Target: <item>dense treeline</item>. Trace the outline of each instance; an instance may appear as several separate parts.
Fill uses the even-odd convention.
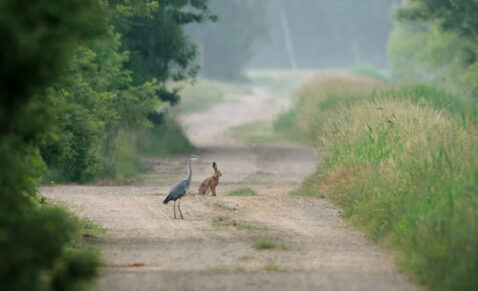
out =
[[[419,79],[436,83],[469,96],[478,97],[478,85],[477,81],[478,75],[478,1],[474,0],[461,1],[443,0],[411,0],[405,2],[404,6],[397,10],[397,22],[391,36],[388,50],[391,63],[392,74],[395,79],[401,81],[407,81]]]
[[[63,0],[45,0],[32,2],[27,5],[15,0],[0,1],[0,77],[0,164],[2,168],[0,172],[1,193],[0,200],[0,284],[4,290],[76,290],[84,285],[83,281],[95,276],[98,259],[94,252],[70,243],[77,238],[80,225],[76,219],[62,209],[49,206],[36,195],[36,184],[48,168],[47,180],[87,182],[100,177],[118,177],[118,172],[129,173],[130,164],[138,163],[136,152],[139,148],[147,154],[164,150],[164,140],[178,140],[181,145],[174,144],[175,151],[190,145],[164,113],[157,112],[158,106],[165,101],[177,101],[176,92],[166,90],[165,81],[172,79],[182,79],[192,75],[181,73],[189,70],[189,63],[195,55],[193,46],[186,40],[181,28],[183,24],[211,19],[205,0],[161,1],[137,0],[133,1]],[[153,37],[164,34],[178,45],[173,49],[176,54],[158,55],[157,59],[147,60],[159,65],[161,71],[146,67],[143,72],[135,69],[137,59],[151,55],[145,43],[137,43],[131,47],[136,55],[126,49],[133,40],[126,38],[128,27],[119,27],[119,21],[134,27],[142,22],[159,20],[167,23],[153,31],[145,29],[143,33],[150,36],[149,46],[156,41],[156,49],[169,42]],[[151,139],[137,143],[138,133]],[[163,149],[155,150],[156,144],[163,144]]]
[[[214,19],[209,13],[204,1],[190,1],[195,5],[186,13],[180,9],[190,2],[185,0],[180,4],[173,1],[153,2],[143,7],[149,1],[126,5],[119,1],[111,1],[107,7],[110,25],[105,36],[100,39],[91,40],[81,43],[59,79],[47,89],[47,94],[41,97],[53,107],[57,126],[56,130],[41,148],[41,154],[49,169],[49,173],[44,180],[57,182],[72,181],[85,182],[100,178],[123,178],[141,170],[138,152],[183,151],[191,148],[178,125],[165,120],[165,114],[157,112],[162,102],[178,103],[178,90],[166,88],[166,80],[181,80],[194,76],[198,68],[189,65],[196,55],[195,46],[188,42],[181,28],[184,24]],[[175,131],[169,145],[160,143],[166,133],[165,124]],[[163,148],[153,149],[161,144]]]

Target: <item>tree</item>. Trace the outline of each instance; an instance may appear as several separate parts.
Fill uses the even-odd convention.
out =
[[[478,77],[478,0],[410,0],[402,7],[397,10],[396,15],[398,22],[391,36],[388,49],[392,70],[392,74],[396,80],[414,80],[418,79],[430,82],[434,82],[468,96],[478,98],[478,85],[475,81]]]
[[[41,147],[41,154],[48,167],[49,173],[44,180],[59,182],[75,181],[80,182],[87,182],[102,177],[116,177],[115,168],[119,160],[114,156],[117,152],[116,139],[121,129],[128,128],[139,128],[152,126],[148,119],[148,115],[155,112],[161,103],[157,97],[160,87],[157,81],[153,80],[137,86],[132,85],[131,72],[124,68],[124,63],[128,61],[128,51],[120,52],[120,35],[114,33],[110,27],[108,34],[101,39],[88,41],[79,46],[59,80],[49,89],[43,100],[54,108],[56,129],[51,139]]]
[[[115,29],[124,36],[122,49],[130,52],[130,57],[125,67],[132,71],[133,84],[138,85],[155,78],[163,85],[157,96],[162,100],[175,104],[179,99],[178,90],[166,90],[165,82],[171,80],[177,81],[195,77],[199,68],[191,65],[197,54],[196,46],[189,41],[183,30],[184,25],[192,23],[201,23],[209,20],[213,21],[217,18],[211,14],[207,6],[208,0],[169,0],[165,1],[138,1],[132,5],[125,5],[123,1],[111,1],[116,4],[117,10],[114,16]],[[150,9],[140,7],[151,7]]]
[[[128,1],[120,1],[110,0],[108,7],[110,20],[116,27],[110,27],[106,36],[101,39],[86,41],[79,47],[58,81],[50,87],[44,101],[55,107],[56,131],[41,149],[41,154],[48,167],[48,174],[43,179],[47,181],[64,182],[69,181],[86,182],[101,178],[115,178],[129,176],[140,171],[142,167],[136,150],[150,150],[142,146],[136,146],[134,142],[140,132],[149,138],[151,142],[143,140],[143,144],[160,144],[161,134],[172,130],[165,130],[164,117],[157,110],[162,101],[168,101],[174,104],[179,98],[177,90],[168,90],[165,85],[166,80],[188,78],[186,70],[195,54],[194,46],[187,41],[182,30],[182,24],[196,21],[200,22],[206,20],[208,11],[204,1],[165,1],[161,2],[144,0]],[[167,123],[187,148],[188,142],[180,138],[182,134],[172,123]],[[124,139],[127,134],[132,142],[126,149],[120,139]],[[118,168],[122,169],[128,173],[119,173]],[[198,12],[190,12],[191,8],[195,8]],[[120,31],[127,34],[121,36]],[[135,49],[131,53],[128,48]]]
[[[75,223],[64,210],[40,205],[36,197],[35,182],[43,172],[44,165],[38,153],[38,148],[54,124],[49,106],[41,101],[39,96],[45,93],[46,87],[50,85],[58,78],[68,59],[80,42],[102,35],[106,30],[106,19],[102,5],[97,0],[45,0],[32,2],[27,5],[15,0],[5,0],[0,2],[0,64],[0,136],[0,258],[0,284],[4,290],[64,290],[68,287],[73,289],[80,279],[91,278],[95,272],[95,260],[78,250],[65,250],[75,233]]]
[[[478,0],[409,0],[405,6],[397,10],[396,16],[399,21],[406,21],[418,23],[430,23],[435,22],[440,26],[443,31],[456,33],[460,36],[478,40]]]

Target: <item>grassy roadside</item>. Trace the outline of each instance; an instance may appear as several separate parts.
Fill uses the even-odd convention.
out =
[[[445,91],[426,85],[391,86],[370,78],[347,74],[317,75],[299,91],[295,107],[289,112],[281,114],[276,121],[276,130],[280,132],[294,132],[300,141],[324,148],[325,156],[316,174],[304,183],[298,194],[325,197],[344,210],[345,217],[374,240],[397,253],[398,260],[402,267],[415,275],[420,283],[431,289],[446,290],[470,290],[478,288],[478,197],[478,114],[477,106],[470,101],[464,100]]]

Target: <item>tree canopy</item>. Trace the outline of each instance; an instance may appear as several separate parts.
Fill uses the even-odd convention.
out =
[[[129,51],[129,58],[125,64],[127,69],[132,70],[133,85],[139,85],[154,78],[163,84],[169,80],[177,81],[196,77],[199,67],[191,64],[197,55],[197,50],[195,45],[189,41],[182,28],[185,24],[198,23],[216,20],[216,16],[212,15],[207,5],[208,0],[169,0],[167,1],[153,1],[149,3],[152,9],[134,7],[117,4],[113,20],[116,31],[122,35],[122,50]],[[175,104],[179,99],[178,91],[168,90],[163,86],[158,93],[160,99]]]
[[[454,32],[461,36],[477,39],[478,37],[478,0],[409,0],[407,5],[397,10],[397,19],[401,21],[420,22],[435,22],[445,31]]]
[[[455,91],[478,98],[478,86],[476,82],[478,74],[478,1],[474,0],[410,0],[397,10],[396,17],[398,21],[391,35],[388,50],[393,76],[398,80],[417,80],[432,81]]]

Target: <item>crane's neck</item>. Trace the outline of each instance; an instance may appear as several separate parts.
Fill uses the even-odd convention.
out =
[[[188,172],[187,183],[190,184],[192,177],[192,172],[191,159],[188,159]]]

